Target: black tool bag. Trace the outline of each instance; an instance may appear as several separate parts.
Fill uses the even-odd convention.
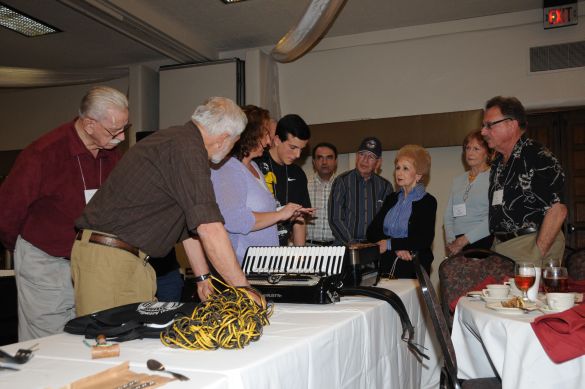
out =
[[[146,338],[158,338],[161,331],[170,326],[175,318],[183,316],[190,316],[198,303],[192,302],[185,303],[175,302],[145,302],[129,304],[101,311],[70,320],[64,327],[64,331],[72,334],[83,335],[87,338],[94,338],[98,335],[105,335],[108,340],[118,342]]]

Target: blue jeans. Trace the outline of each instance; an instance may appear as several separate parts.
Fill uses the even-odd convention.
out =
[[[179,271],[179,269],[175,269],[165,274],[157,277],[157,289],[156,296],[158,301],[167,302],[177,302],[181,301],[183,287],[184,283],[182,275]]]

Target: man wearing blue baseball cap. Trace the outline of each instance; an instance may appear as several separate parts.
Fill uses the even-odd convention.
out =
[[[393,192],[393,188],[391,183],[376,173],[382,163],[382,146],[380,140],[374,137],[368,137],[362,140],[356,155],[356,168],[338,176],[333,183],[329,205],[329,223],[337,244],[346,244],[354,242],[365,241],[367,228],[378,211],[387,195]]]

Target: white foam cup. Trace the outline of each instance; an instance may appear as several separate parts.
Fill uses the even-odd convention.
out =
[[[553,310],[562,311],[569,309],[573,307],[575,302],[575,293],[547,293],[546,298],[548,307]]]
[[[498,298],[504,298],[508,296],[510,290],[510,286],[509,285],[501,284],[490,284],[485,287],[487,288],[482,290],[482,292],[485,297]]]

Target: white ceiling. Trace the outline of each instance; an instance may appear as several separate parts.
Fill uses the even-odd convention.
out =
[[[222,51],[274,45],[300,18],[310,0],[252,0],[227,6],[218,0],[0,0],[8,5],[58,28],[64,32],[29,39],[0,26],[1,66],[25,67],[51,69],[82,69],[124,65],[132,63],[165,60],[173,57],[180,62],[191,62],[217,58]],[[348,0],[327,36],[337,36],[520,11],[541,8],[542,0]]]

